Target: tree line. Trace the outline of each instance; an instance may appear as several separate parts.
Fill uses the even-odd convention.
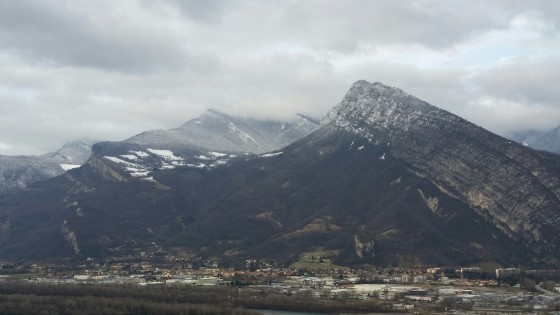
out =
[[[78,310],[84,314],[223,314],[256,314],[249,309],[260,309],[311,312],[342,313],[388,312],[391,308],[377,300],[360,300],[346,296],[314,296],[310,291],[287,294],[266,288],[212,286],[212,287],[152,285],[141,287],[136,286],[51,284],[36,284],[17,282],[2,282],[0,286],[0,313],[34,314],[36,310],[46,310],[40,314],[71,314]]]

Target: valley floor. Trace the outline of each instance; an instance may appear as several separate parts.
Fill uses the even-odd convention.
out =
[[[107,268],[82,267],[76,270],[65,270],[59,267],[34,265],[24,274],[15,272],[17,267],[11,273],[0,276],[0,313],[21,314],[70,314],[78,312],[87,314],[257,314],[258,310],[315,313],[347,313],[368,314],[381,313],[457,314],[560,314],[560,296],[558,283],[553,281],[555,272],[537,273],[519,272],[515,269],[500,269],[502,273],[512,273],[505,277],[487,279],[491,275],[481,272],[474,278],[476,268],[462,269],[462,275],[452,275],[450,269],[434,268],[438,273],[433,275],[426,271],[399,268],[365,269],[315,269],[266,268],[251,270],[242,270],[211,268],[183,269],[173,271],[140,263],[126,265],[125,269],[115,266]],[[537,283],[539,276],[547,276],[547,280]],[[3,268],[4,273],[11,268]]]

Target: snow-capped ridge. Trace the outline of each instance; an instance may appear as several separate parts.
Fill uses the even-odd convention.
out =
[[[170,170],[181,167],[203,169],[211,170],[223,166],[228,165],[233,159],[238,159],[238,155],[213,151],[180,151],[176,152],[168,149],[163,149],[155,147],[148,147],[129,149],[125,146],[119,148],[119,144],[115,144],[116,148],[111,149],[112,154],[104,153],[100,153],[104,160],[111,162],[115,168],[120,170],[133,178],[140,179],[146,179],[153,176],[156,172]]]

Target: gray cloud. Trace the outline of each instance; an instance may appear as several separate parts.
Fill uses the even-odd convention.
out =
[[[439,1],[424,1],[420,2],[400,1],[357,1],[349,3],[342,2],[304,1],[297,1],[284,12],[285,25],[291,28],[290,34],[306,34],[305,40],[319,46],[343,51],[356,49],[361,43],[374,46],[386,44],[399,45],[403,43],[410,44],[417,44],[436,49],[446,48],[462,41],[479,32],[494,28],[502,28],[506,26],[501,14],[484,14],[485,10],[489,9],[496,13],[492,8],[463,3]],[[325,15],[328,19],[322,20]]]
[[[514,102],[522,103],[529,106],[536,105],[551,107],[560,107],[560,90],[557,85],[560,80],[560,55],[555,55],[538,58],[521,58],[515,59],[502,66],[486,71],[482,73],[473,79],[486,94],[490,95]]]
[[[509,1],[502,4],[508,9],[518,15],[527,15],[536,20],[537,23],[533,24],[533,27],[538,27],[546,34],[552,37],[557,37],[560,29],[560,2],[556,1],[542,0],[525,1],[521,0],[516,0],[512,1]]]
[[[465,106],[460,107],[459,113],[468,118],[494,131],[505,135],[525,129],[543,130],[549,130],[560,124],[560,92],[556,85],[560,78],[560,74],[555,70],[560,68],[560,56],[556,55],[539,57],[523,57],[513,59],[502,65],[479,73],[468,78],[469,85],[474,87],[474,91],[470,94]]]
[[[161,25],[148,21],[126,21],[127,16],[112,15],[103,13],[109,6],[97,7],[85,12],[64,2],[47,0],[43,1],[25,0],[21,1],[0,1],[0,38],[3,49],[12,49],[32,62],[51,63],[58,65],[70,65],[85,66],[104,69],[110,71],[124,71],[143,72],[161,69],[166,70],[172,69],[196,62],[181,46],[177,39]]]
[[[189,18],[199,22],[210,24],[217,24],[221,23],[223,14],[229,9],[236,6],[236,1],[232,0],[207,0],[203,1],[191,0],[167,0],[169,1],[164,1],[177,7],[181,12]]]

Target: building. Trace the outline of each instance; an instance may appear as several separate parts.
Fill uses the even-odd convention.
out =
[[[416,283],[426,283],[427,281],[427,280],[426,276],[422,275],[417,275],[413,277],[413,282]]]
[[[401,283],[410,283],[411,277],[409,275],[405,274],[404,274],[402,275],[401,276]]]
[[[496,277],[499,278],[504,278],[510,276],[517,275],[521,272],[519,268],[498,268],[500,269],[496,269]]]

